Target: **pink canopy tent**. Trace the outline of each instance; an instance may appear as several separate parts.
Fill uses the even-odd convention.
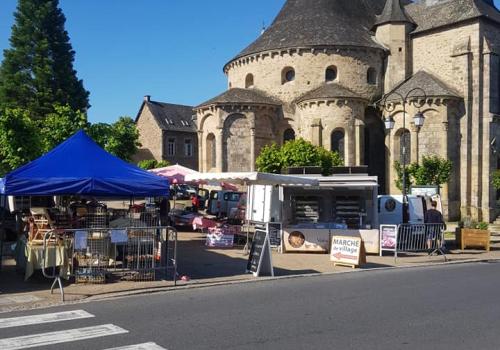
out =
[[[232,184],[226,182],[222,182],[192,181],[186,181],[185,178],[186,175],[200,175],[201,173],[195,170],[176,164],[168,167],[153,169],[149,171],[155,174],[167,178],[171,184],[186,184],[186,183],[202,185],[221,186],[224,190],[237,191],[238,187]]]

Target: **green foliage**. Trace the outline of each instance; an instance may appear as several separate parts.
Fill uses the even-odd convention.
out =
[[[32,160],[41,155],[42,144],[40,134],[39,136],[36,123],[32,120],[27,112],[20,109],[7,109],[0,113],[0,177],[6,173]]]
[[[493,187],[497,190],[500,190],[500,170],[495,170],[492,175],[492,183]]]
[[[439,186],[448,182],[451,176],[452,164],[451,160],[444,159],[434,155],[430,156],[424,156],[421,163],[412,163],[406,166],[405,176],[406,186],[406,192],[409,192],[411,185],[434,185]],[[394,168],[396,172],[396,185],[398,189],[402,190],[403,176],[403,167],[397,160],[394,164]]]
[[[403,167],[399,161],[395,161],[394,164],[394,169],[396,172],[396,178],[395,182],[396,186],[399,190],[403,191],[403,173],[405,177],[405,185],[406,193],[410,192],[410,188],[413,184],[412,178],[411,177],[413,169],[411,164],[406,166],[405,172],[404,170],[403,172]]]
[[[412,164],[412,170],[411,174],[415,180],[416,185],[439,185],[447,183],[450,179],[452,167],[452,163],[450,160],[444,159],[434,155],[430,156],[423,156],[421,164]]]
[[[154,159],[147,159],[149,160],[144,160],[140,161],[137,165],[141,168],[145,170],[155,169],[169,166],[170,164],[167,160],[158,161]]]
[[[139,140],[139,133],[133,120],[129,117],[120,117],[118,121],[112,124],[100,123],[90,125],[88,129],[89,136],[93,138],[96,143],[112,154],[126,161],[130,161],[140,145]]]
[[[273,173],[280,173],[283,168],[291,167],[310,166],[317,166],[322,168],[322,173],[325,175],[331,174],[332,166],[338,166],[343,164],[343,161],[338,153],[328,151],[324,148],[315,146],[309,142],[302,139],[299,139],[286,142],[280,149],[276,144],[264,147],[256,160],[257,171]]]
[[[259,155],[256,160],[256,166],[258,171],[268,173],[274,173],[279,174],[282,168],[281,149],[275,144],[270,145],[266,145],[261,151]]]
[[[489,226],[490,225],[486,222],[479,222],[477,225],[477,229],[482,230],[488,230]]]
[[[54,105],[54,112],[48,114],[45,119],[37,121],[42,139],[42,148],[43,152],[48,152],[71,136],[80,129],[85,129],[88,125],[87,118],[85,114],[78,111],[74,111],[70,106],[64,106]]]
[[[11,48],[4,51],[4,57],[0,70],[0,107],[7,108],[19,108],[29,111],[29,116],[34,119],[41,119],[54,112],[54,105],[69,105],[72,110],[86,111],[89,107],[88,98],[89,93],[84,89],[82,81],[77,79],[76,72],[73,67],[74,55],[68,34],[64,28],[65,16],[58,7],[58,0],[19,0],[10,39]]]
[[[489,226],[490,225],[486,222],[477,222],[473,220],[469,217],[464,217],[463,221],[460,221],[458,225],[460,228],[471,229],[488,230]]]

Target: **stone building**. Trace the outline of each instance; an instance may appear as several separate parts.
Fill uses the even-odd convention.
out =
[[[135,120],[137,128],[140,134],[139,141],[142,145],[138,152],[133,159],[137,162],[148,159],[154,159],[158,161],[166,160],[173,164],[179,164],[198,171],[198,143],[197,132],[193,107],[152,101],[149,96],[145,96]]]
[[[453,160],[452,181],[442,189],[445,215],[454,220],[462,214],[481,220],[494,220],[497,214],[496,191],[491,187],[490,174],[498,165],[498,145],[500,138],[498,124],[500,85],[499,87],[500,14],[491,0],[425,0],[414,2],[399,0],[288,0],[270,27],[250,45],[225,64],[223,70],[228,79],[228,91],[196,107],[199,145],[199,165],[201,171],[241,171],[254,169],[256,158],[264,145],[300,137],[331,150],[339,151],[348,166],[367,165],[370,173],[379,177],[383,193],[400,193],[395,186],[393,164],[401,159],[403,145],[407,145],[406,161],[416,162],[426,155],[434,154]],[[382,111],[373,104],[382,97],[395,92],[403,95],[417,87],[423,89],[427,95],[415,90],[409,102],[417,102],[421,108],[409,103],[406,109],[406,123],[403,129],[403,105],[394,93],[387,99],[392,102],[390,115],[395,121],[395,128],[387,132],[384,127]],[[425,124],[420,129],[413,124],[413,115],[420,111],[425,115]]]

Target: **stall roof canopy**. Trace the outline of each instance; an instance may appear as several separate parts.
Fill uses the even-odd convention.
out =
[[[282,175],[254,172],[230,172],[226,173],[211,173],[189,174],[185,177],[186,181],[209,181],[207,182],[216,181],[222,181],[235,184],[244,185],[303,185],[318,186],[319,182],[317,179],[286,175]]]
[[[28,196],[49,195],[80,195],[130,197],[167,196],[169,191],[169,183],[166,179],[145,171],[110,154],[97,145],[85,132],[80,131],[43,156],[7,174],[0,185],[0,193],[8,195]]]

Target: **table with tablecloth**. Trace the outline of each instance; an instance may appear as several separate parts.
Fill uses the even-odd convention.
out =
[[[59,277],[68,278],[70,273],[70,255],[68,247],[67,247],[62,244],[54,244],[46,246],[45,263],[44,261],[43,254],[44,246],[42,245],[28,243],[25,246],[25,281],[38,269],[42,269],[42,265],[46,268],[59,267]]]

